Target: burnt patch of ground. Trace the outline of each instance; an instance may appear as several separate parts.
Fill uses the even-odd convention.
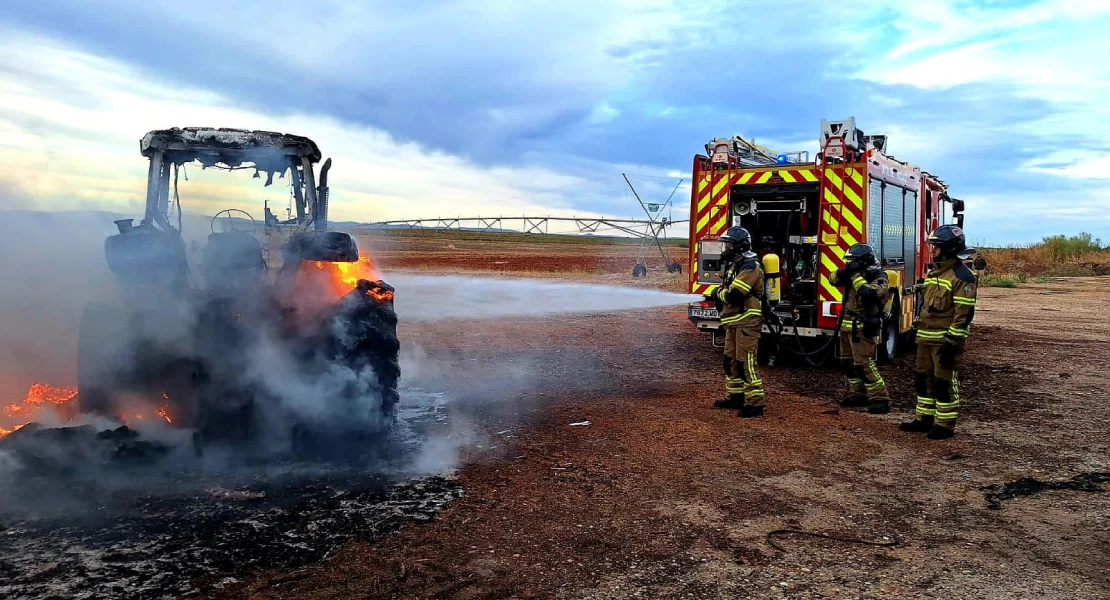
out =
[[[410,521],[427,521],[462,492],[455,480],[436,477],[400,484],[360,472],[284,476],[260,482],[224,486],[218,483],[181,493],[150,492],[129,498],[116,498],[114,503],[97,511],[66,517],[4,521],[0,536],[0,597],[48,599],[109,598],[172,598],[222,586],[259,569],[290,569],[317,562],[352,540],[373,540]]]

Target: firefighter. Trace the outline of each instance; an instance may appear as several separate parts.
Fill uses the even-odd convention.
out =
[[[844,266],[833,273],[831,279],[832,283],[845,289],[843,308],[844,313],[840,334],[841,355],[849,386],[849,395],[840,402],[841,406],[850,407],[866,406],[869,413],[880,414],[889,413],[889,398],[886,385],[874,361],[876,349],[881,340],[882,325],[886,307],[891,293],[887,277],[879,264],[873,248],[869,244],[857,243],[850,247],[844,256]]]
[[[959,408],[959,369],[975,311],[977,279],[974,273],[963,261],[971,253],[966,247],[966,238],[961,228],[953,225],[942,225],[932,232],[926,241],[931,249],[933,266],[924,281],[924,302],[916,321],[918,350],[914,386],[918,397],[915,419],[900,424],[900,429],[909,432],[927,432],[927,438],[932,440],[945,439],[953,436]]]
[[[985,274],[988,267],[987,262],[983,256],[979,253],[976,253],[972,266],[976,273],[977,278],[982,278]]]
[[[712,297],[719,307],[721,323],[726,332],[723,365],[725,371],[727,399],[714,402],[716,408],[739,408],[738,416],[744,418],[759,417],[764,414],[764,390],[756,365],[756,356],[762,329],[762,297],[764,290],[763,270],[757,256],[752,250],[752,237],[744,227],[732,226],[718,239],[726,246],[721,255],[723,266],[723,281],[713,293]]]

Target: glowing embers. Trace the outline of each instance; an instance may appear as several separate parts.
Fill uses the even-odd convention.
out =
[[[4,423],[0,425],[0,438],[21,428],[30,422],[38,419],[39,415],[46,411],[53,411],[65,420],[70,420],[76,415],[77,409],[76,401],[77,395],[77,388],[57,387],[41,383],[36,383],[31,385],[23,401],[5,406],[2,415]]]
[[[71,423],[79,414],[78,397],[78,389],[70,387],[59,387],[41,383],[35,383],[30,386],[24,399],[20,402],[6,405],[0,413],[0,437],[6,436],[20,429],[31,422],[44,420],[64,424]],[[136,407],[122,412],[114,417],[119,421],[129,424],[146,420],[159,419],[172,423],[168,393],[164,393],[160,396],[165,402],[153,412],[148,408],[144,408],[144,404],[152,406],[156,403],[144,402],[136,402]]]

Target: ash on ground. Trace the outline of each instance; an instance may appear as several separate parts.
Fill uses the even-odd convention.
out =
[[[451,476],[415,476],[410,468],[429,426],[443,419],[443,406],[424,396],[417,404],[401,402],[393,449],[389,456],[376,455],[371,462],[341,464],[297,461],[274,461],[213,471],[202,463],[166,462],[173,452],[157,445],[159,460],[105,462],[103,452],[95,456],[102,468],[91,479],[88,472],[52,472],[47,476],[6,478],[6,501],[0,504],[0,597],[17,599],[172,598],[191,595],[236,581],[258,569],[291,569],[320,561],[351,539],[373,540],[411,521],[426,521],[463,492]],[[126,440],[125,448],[135,449],[135,437],[121,430],[99,441]],[[88,438],[88,430],[49,435]]]

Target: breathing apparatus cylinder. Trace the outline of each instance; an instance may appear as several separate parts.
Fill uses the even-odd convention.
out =
[[[884,308],[884,314],[890,315],[893,308],[895,297],[901,295],[902,284],[901,280],[902,272],[888,269],[885,272],[888,282],[889,287],[897,292],[891,294]],[[901,319],[900,315],[895,318]]]
[[[765,288],[765,296],[769,302],[773,304],[778,302],[781,298],[780,285],[780,257],[771,251],[762,257],[762,263],[764,272]]]

